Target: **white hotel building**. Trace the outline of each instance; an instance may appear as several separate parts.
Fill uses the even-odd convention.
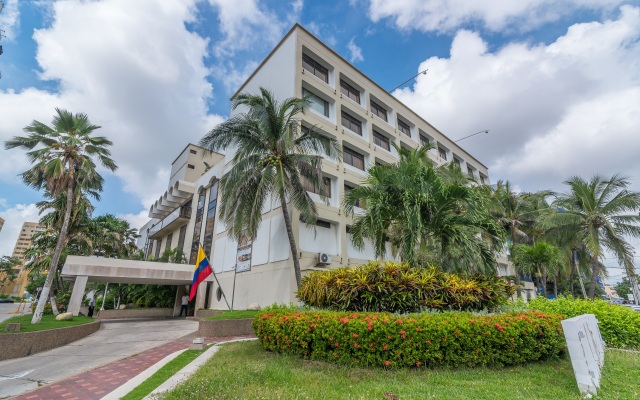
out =
[[[257,93],[260,86],[269,89],[279,99],[309,95],[312,100],[311,110],[302,116],[303,126],[312,126],[337,139],[343,150],[343,162],[323,161],[323,170],[330,193],[328,205],[317,197],[318,221],[315,230],[300,221],[298,212],[291,207],[294,234],[297,241],[302,271],[358,265],[375,258],[372,246],[359,251],[352,246],[349,236],[350,219],[346,217],[340,206],[344,193],[362,182],[367,168],[377,163],[388,164],[399,160],[391,143],[412,149],[429,141],[435,148],[428,153],[436,166],[453,162],[482,182],[488,183],[488,168],[302,27],[296,24],[259,66],[237,92]],[[244,309],[254,302],[262,306],[278,302],[295,302],[296,286],[289,244],[279,203],[263,205],[263,221],[250,250],[239,250],[237,242],[228,237],[224,224],[218,221],[218,180],[229,166],[234,154],[230,151],[225,155],[209,152],[195,145],[188,145],[173,162],[168,189],[150,209],[149,216],[153,219],[141,229],[141,247],[146,245],[146,251],[156,257],[167,247],[182,247],[190,264],[195,262],[194,250],[201,244],[208,255],[225,293],[230,302],[235,280],[234,308]],[[212,276],[199,290],[208,296],[199,296],[196,307],[220,309],[227,306],[213,293],[214,286]],[[250,269],[234,274],[236,264]],[[321,258],[328,257],[326,264]]]

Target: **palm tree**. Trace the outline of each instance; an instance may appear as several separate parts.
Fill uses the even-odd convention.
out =
[[[260,95],[241,94],[232,99],[232,109],[246,108],[245,112],[231,118],[213,129],[201,139],[200,145],[212,151],[236,148],[237,152],[233,159],[233,166],[220,180],[221,200],[220,215],[229,228],[229,235],[237,240],[245,233],[254,240],[262,219],[262,207],[266,200],[274,199],[280,201],[288,236],[297,285],[300,286],[301,276],[297,249],[288,208],[288,202],[300,212],[303,220],[313,225],[317,212],[315,204],[303,186],[303,176],[315,187],[320,189],[322,156],[339,160],[340,152],[338,142],[333,138],[323,135],[314,129],[303,129],[297,117],[307,109],[310,103],[307,98],[289,98],[279,102],[266,88],[260,88]]]
[[[596,174],[588,182],[579,177],[572,177],[564,183],[570,187],[568,192],[558,195],[553,204],[557,211],[545,216],[541,223],[549,228],[557,230],[559,234],[576,237],[590,256],[591,270],[591,276],[588,294],[590,300],[594,298],[598,278],[601,266],[600,260],[605,250],[611,252],[617,259],[619,264],[625,268],[629,277],[636,276],[633,267],[633,248],[624,237],[640,238],[640,217],[637,212],[640,208],[640,193],[628,190],[629,180],[616,174],[609,179]]]
[[[90,123],[87,115],[82,113],[76,114],[56,108],[56,114],[50,126],[35,120],[23,130],[29,135],[15,137],[5,143],[5,149],[19,148],[27,150],[27,157],[34,166],[21,174],[24,182],[37,190],[46,189],[53,198],[66,191],[66,207],[63,221],[51,262],[49,273],[32,319],[32,323],[40,323],[61,253],[64,247],[71,217],[76,189],[80,188],[97,199],[102,188],[103,179],[96,170],[96,165],[93,160],[94,156],[105,168],[113,171],[117,168],[107,148],[113,143],[104,137],[92,136],[93,132],[100,127]]]
[[[508,232],[511,243],[510,256],[512,263],[514,260],[514,255],[517,251],[518,242],[523,240],[527,235],[525,227],[533,225],[539,212],[537,205],[541,197],[544,198],[549,192],[541,192],[540,194],[522,193],[517,193],[509,181],[498,181],[493,190],[492,212],[500,225]],[[520,275],[516,265],[515,285],[516,283],[517,298],[521,297]]]
[[[437,261],[446,269],[495,273],[495,251],[503,244],[503,231],[487,211],[486,200],[481,190],[467,184],[467,179],[461,180],[435,169],[426,154],[430,146],[409,150],[394,145],[400,156],[399,163],[388,166],[381,165],[370,168],[362,186],[350,190],[344,197],[343,206],[347,215],[354,216],[354,222],[351,228],[351,240],[356,248],[364,247],[364,240],[369,238],[373,243],[378,258],[386,254],[386,245],[388,241],[398,250],[403,260],[414,266],[418,265],[425,254],[437,254]],[[367,205],[363,215],[355,215],[354,205],[359,201]]]
[[[532,275],[536,274],[540,276],[541,285],[544,297],[547,297],[547,282],[548,276],[554,276],[554,294],[557,298],[557,275],[561,268],[562,262],[562,257],[558,248],[551,244],[543,241],[538,241],[533,245],[521,244],[517,247],[514,256],[514,261],[520,268]]]

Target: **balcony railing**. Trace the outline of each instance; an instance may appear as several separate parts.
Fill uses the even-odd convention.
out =
[[[163,219],[154,225],[149,228],[148,235],[150,237],[157,233],[175,221],[180,218],[185,219],[189,219],[191,215],[191,207],[181,207],[177,208]]]

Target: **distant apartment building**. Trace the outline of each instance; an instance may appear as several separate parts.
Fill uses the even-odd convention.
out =
[[[0,230],[1,232],[5,221],[4,219],[0,217]]]
[[[434,147],[427,154],[435,166],[453,162],[480,182],[489,184],[489,174],[486,166],[369,78],[297,23],[236,92],[257,93],[260,86],[269,89],[279,99],[307,96],[312,100],[310,110],[301,116],[303,129],[313,128],[337,139],[343,150],[343,162],[324,160],[322,168],[328,196],[328,205],[309,187],[311,197],[317,201],[318,219],[316,226],[306,226],[295,209],[291,209],[294,235],[298,246],[302,272],[362,264],[376,258],[372,243],[366,243],[365,249],[356,249],[352,244],[349,232],[352,219],[345,216],[340,204],[344,194],[362,182],[369,167],[378,164],[390,164],[398,161],[398,153],[391,144],[406,148],[415,148],[428,143]],[[228,151],[226,156],[209,152],[194,145],[188,145],[173,163],[168,189],[149,210],[150,221],[141,229],[140,247],[144,247],[147,254],[158,258],[167,247],[183,248],[189,263],[194,263],[198,246],[202,245],[212,264],[227,298],[231,298],[235,281],[234,305],[240,310],[255,302],[263,306],[277,302],[294,303],[296,286],[285,225],[279,202],[268,202],[262,206],[262,222],[255,241],[238,243],[228,236],[226,227],[218,219],[218,180],[230,166],[234,151]],[[206,308],[226,308],[224,301],[209,281]],[[506,276],[510,271],[503,259],[500,272]],[[389,248],[385,258],[393,259]],[[236,110],[231,113],[232,117],[243,110]]]
[[[0,287],[0,293],[9,294],[17,296],[22,296],[24,292],[25,288],[28,283],[28,276],[27,272],[23,270],[24,266],[27,261],[25,253],[32,245],[32,238],[34,234],[45,230],[45,227],[35,222],[25,222],[21,229],[11,256],[20,260],[20,264],[14,268],[14,272],[17,278],[12,282],[7,283]]]

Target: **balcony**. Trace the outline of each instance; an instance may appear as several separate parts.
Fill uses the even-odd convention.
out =
[[[151,239],[157,239],[161,237],[168,232],[173,230],[177,228],[186,222],[188,222],[190,218],[192,210],[190,206],[188,207],[184,206],[176,209],[159,222],[149,228],[148,237]]]

